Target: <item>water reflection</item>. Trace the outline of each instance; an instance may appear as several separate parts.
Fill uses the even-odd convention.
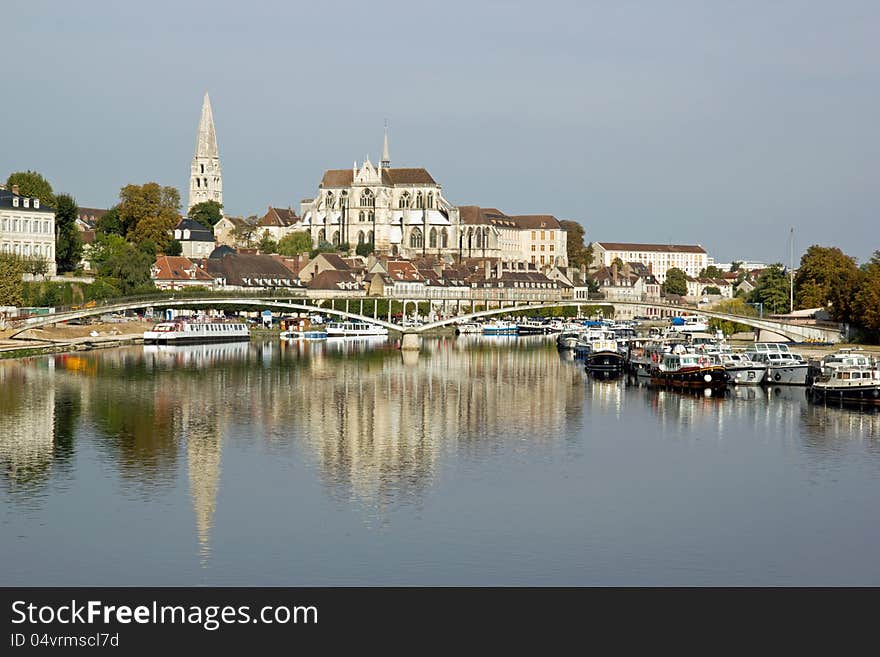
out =
[[[148,346],[0,363],[0,484],[5,501],[31,509],[44,504],[53,483],[66,480],[79,457],[97,459],[102,470],[110,472],[127,498],[147,502],[187,488],[200,563],[209,563],[226,461],[234,465],[242,453],[267,452],[268,458],[307,463],[331,499],[373,510],[421,504],[435,485],[444,463],[474,463],[479,467],[502,452],[521,454],[523,459],[542,459],[566,441],[596,441],[592,431],[642,432],[652,437],[692,441],[710,439],[720,442],[745,435],[780,436],[783,443],[819,459],[857,439],[874,451],[880,430],[880,414],[808,405],[803,388],[734,387],[723,398],[644,388],[624,381],[590,378],[568,352],[557,354],[553,341],[541,337],[465,336],[425,339],[421,355],[401,353],[390,339],[254,342],[179,347]],[[582,427],[585,416],[605,424]]]

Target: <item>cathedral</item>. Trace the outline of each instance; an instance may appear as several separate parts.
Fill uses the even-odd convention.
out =
[[[209,200],[213,200],[222,205],[222,177],[212,110],[208,93],[204,97],[198,131],[197,145],[192,162],[187,212],[195,205]]]
[[[426,255],[454,255],[459,251],[459,210],[443,197],[441,187],[425,168],[391,168],[386,128],[382,158],[378,165],[373,165],[368,158],[359,168],[356,162],[352,168],[325,171],[316,197],[303,201],[301,206],[302,228],[310,232],[313,243],[348,244],[353,248],[360,244],[372,244],[376,251],[394,256],[414,258]]]

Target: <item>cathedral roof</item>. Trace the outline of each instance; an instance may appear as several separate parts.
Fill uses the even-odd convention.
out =
[[[382,183],[389,186],[408,185],[438,185],[425,168],[390,168],[382,170]],[[320,184],[321,188],[333,188],[350,187],[354,179],[354,173],[352,169],[326,170]]]
[[[212,111],[209,97],[206,91],[203,101],[203,105],[199,124],[197,145],[195,156],[199,158],[203,157],[218,158],[218,151]]]
[[[510,217],[516,224],[519,228],[526,229],[560,229],[561,225],[557,219],[551,215],[515,215]]]
[[[276,208],[269,206],[267,214],[259,221],[258,226],[277,226],[286,227],[296,223],[299,219],[293,210],[288,208]]]
[[[459,213],[461,224],[472,225],[484,225],[488,224],[499,225],[514,225],[510,218],[502,212],[496,208],[484,208],[477,206],[459,206]]]

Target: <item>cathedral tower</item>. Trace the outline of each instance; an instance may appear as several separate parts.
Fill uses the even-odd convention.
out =
[[[187,211],[196,204],[210,200],[222,204],[222,176],[212,112],[209,96],[206,91],[204,98],[199,125],[197,144],[192,162],[188,204]]]

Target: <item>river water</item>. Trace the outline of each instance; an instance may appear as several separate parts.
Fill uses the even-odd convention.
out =
[[[880,585],[880,413],[813,406],[799,388],[738,388],[722,399],[589,379],[580,363],[561,357],[547,338],[428,338],[419,356],[403,355],[389,342],[282,343],[277,341],[186,347],[137,347],[0,362],[0,585],[339,585],[406,584],[459,585]]]

